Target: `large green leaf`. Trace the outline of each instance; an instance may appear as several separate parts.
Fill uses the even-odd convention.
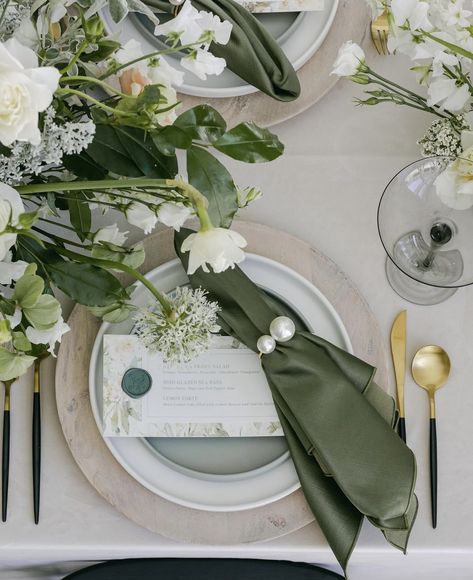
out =
[[[54,284],[66,294],[75,301],[87,306],[105,306],[115,302],[120,301],[126,297],[126,293],[124,289],[117,278],[105,270],[89,264],[64,261],[45,265]]]
[[[80,154],[70,155],[65,155],[62,160],[64,167],[81,179],[96,180],[104,179],[109,172],[96,162],[86,151],[82,151]]]
[[[184,131],[193,139],[211,143],[216,140],[226,132],[226,123],[223,117],[214,109],[208,105],[199,105],[182,113],[174,122],[174,126],[178,127]]]
[[[81,192],[69,192],[68,206],[71,225],[73,226],[80,240],[83,241],[86,239],[86,234],[90,232],[92,218],[91,215],[91,211],[85,195]]]
[[[246,122],[238,125],[222,135],[212,145],[221,152],[235,159],[250,163],[257,163],[271,161],[280,156],[284,150],[284,146],[279,140],[277,136],[266,129],[259,127],[252,122]]]
[[[35,361],[35,357],[24,354],[14,353],[0,346],[0,381],[7,381],[15,379],[25,373],[28,369]]]
[[[238,197],[237,190],[231,176],[225,167],[212,155],[206,150],[196,146],[192,146],[187,153],[187,167],[189,182],[208,198],[209,204],[209,214],[212,222],[215,226],[224,227],[229,227],[238,208]]]
[[[114,127],[100,123],[96,128],[94,139],[87,149],[87,153],[94,161],[107,170],[122,176],[135,177],[139,177],[144,175],[134,162],[118,137]]]
[[[173,125],[170,125],[163,128],[162,130],[154,132],[151,135],[155,145],[164,155],[175,155],[175,149],[188,149],[192,144],[192,137],[182,129]]]
[[[49,294],[42,294],[33,306],[27,308],[23,307],[23,313],[30,323],[32,325],[37,329],[44,330],[52,327],[59,320],[61,313],[61,306],[58,300],[53,296]]]
[[[174,178],[178,171],[177,160],[175,155],[165,155],[159,151],[150,135],[142,129],[129,127],[114,127],[117,136],[123,147],[142,175],[150,177],[163,178]]]

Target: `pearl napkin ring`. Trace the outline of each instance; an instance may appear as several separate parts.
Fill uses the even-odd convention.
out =
[[[270,335],[261,335],[257,341],[257,346],[260,358],[265,354],[270,354],[275,350],[277,342],[282,343],[289,341],[294,337],[296,329],[293,321],[289,317],[283,316],[278,316],[271,323],[269,329]]]

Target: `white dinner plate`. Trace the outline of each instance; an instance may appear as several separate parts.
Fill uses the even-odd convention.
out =
[[[324,10],[296,13],[272,13],[255,15],[277,40],[296,71],[311,58],[323,42],[329,31],[335,17],[339,0],[325,0]],[[166,57],[173,67],[184,72],[184,84],[179,88],[179,92],[188,95],[211,98],[219,98],[232,97],[250,94],[258,90],[227,69],[219,76],[209,76],[204,82],[180,66],[180,55],[170,55]],[[162,47],[135,17],[127,18],[118,25],[112,21],[108,11],[104,11],[103,16],[107,29],[110,34],[119,36],[120,41],[124,43],[131,39],[140,40],[145,54],[154,52]]]
[[[296,490],[300,484],[283,437],[236,438],[152,438],[113,437],[104,439],[111,452],[124,469],[144,486],[159,495],[176,503],[193,508],[211,511],[237,511],[261,506],[282,498]],[[241,269],[258,285],[284,302],[298,314],[310,330],[352,353],[350,340],[341,320],[332,306],[318,289],[296,272],[272,260],[248,253]],[[91,406],[98,426],[102,432],[102,339],[104,334],[128,334],[134,322],[129,320],[119,324],[102,323],[92,350],[89,372],[89,385]],[[180,261],[176,259],[149,272],[147,276],[162,292],[169,292],[177,286],[187,284],[188,280]],[[133,303],[141,307],[150,303],[150,293],[139,283],[132,296]]]

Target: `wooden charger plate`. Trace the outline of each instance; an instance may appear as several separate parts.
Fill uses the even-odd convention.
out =
[[[64,336],[58,356],[56,371],[56,397],[59,416],[63,431],[73,457],[93,487],[111,504],[132,521],[152,531],[182,542],[220,545],[244,543],[272,539],[294,531],[310,523],[314,519],[301,490],[295,492],[276,502],[257,508],[242,511],[224,512],[208,512],[181,506],[152,493],[127,473],[111,454],[96,425],[89,401],[88,375],[91,352],[101,322],[90,314],[84,306],[76,305],[68,321],[72,331]],[[387,384],[387,354],[379,327],[365,300],[350,280],[330,259],[304,242],[282,232],[254,223],[236,221],[233,227],[248,240],[248,251],[277,261],[291,268],[313,283],[330,301],[341,318],[349,335],[356,355],[377,367],[379,385]],[[173,231],[169,229],[147,237],[144,241],[147,259],[141,270],[147,272],[174,258]]]
[[[336,84],[338,77],[330,74],[340,46],[347,40],[352,40],[357,43],[362,43],[367,33],[370,20],[370,14],[366,3],[362,0],[340,0],[335,19],[325,40],[313,56],[297,72],[301,85],[301,95],[293,102],[280,102],[258,91],[247,95],[228,98],[208,98],[196,97],[180,94],[179,99],[182,103],[183,110],[203,103],[207,103],[219,111],[231,127],[245,121],[253,121],[262,126],[268,127],[287,120],[303,112],[317,102]]]

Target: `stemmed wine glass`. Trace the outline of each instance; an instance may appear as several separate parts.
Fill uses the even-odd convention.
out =
[[[440,303],[454,294],[458,288],[473,284],[473,196],[462,193],[469,188],[470,179],[473,194],[473,163],[467,159],[461,160],[450,157],[437,156],[422,159],[410,164],[393,177],[383,192],[378,209],[378,229],[381,241],[387,254],[386,273],[391,287],[402,297],[415,304],[428,305]]]

